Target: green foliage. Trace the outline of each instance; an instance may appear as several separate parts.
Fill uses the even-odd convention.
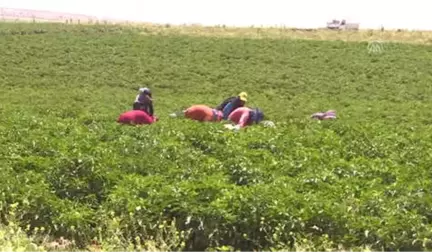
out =
[[[44,235],[73,239],[81,249],[96,239],[109,249],[215,250],[252,250],[277,249],[324,250],[328,249],[431,250],[431,175],[429,169],[432,165],[431,94],[432,55],[430,47],[398,44],[387,45],[383,54],[369,55],[366,43],[322,42],[316,41],[193,37],[148,35],[144,29],[112,26],[80,26],[49,24],[2,24],[0,28],[0,45],[2,49],[0,68],[0,188],[0,209],[4,224],[12,204],[18,204],[15,210],[18,224],[30,230],[45,230]],[[242,91],[249,92],[248,106],[259,106],[276,124],[277,128],[250,127],[237,132],[228,132],[218,123],[199,123],[182,119],[170,119],[167,114],[197,103],[215,106],[223,99]],[[161,120],[152,126],[128,127],[117,125],[116,120],[120,113],[130,109],[139,86],[149,86],[154,92],[156,113]],[[328,109],[338,110],[338,121],[318,122],[308,118],[309,114]]]

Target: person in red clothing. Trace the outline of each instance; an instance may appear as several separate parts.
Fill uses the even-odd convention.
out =
[[[207,121],[221,121],[223,117],[222,111],[219,111],[210,107],[206,105],[194,105],[183,111],[185,117],[193,120],[202,121],[200,122]]]
[[[253,109],[245,107],[240,107],[235,110],[229,115],[228,119],[237,125],[233,128],[239,130],[237,129],[243,128],[250,125],[259,123],[264,119],[264,115],[262,111],[259,108]]]
[[[130,111],[124,112],[124,113],[120,115],[117,121],[118,123],[125,124],[134,125],[147,124],[151,124],[159,120],[156,116],[151,116],[149,115],[145,112],[141,110],[132,110]]]

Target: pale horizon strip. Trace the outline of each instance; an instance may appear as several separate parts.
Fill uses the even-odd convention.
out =
[[[144,22],[179,24],[225,25],[232,26],[250,26],[254,25],[275,26],[284,26],[302,28],[314,28],[325,27],[327,21],[345,19],[349,22],[359,23],[361,29],[378,29],[382,26],[387,29],[432,30],[432,17],[429,13],[431,2],[424,0],[401,0],[397,1],[385,0],[334,0],[330,1],[316,0],[230,0],[124,0],[120,1],[110,0],[68,0],[0,0],[0,7],[66,12],[77,14],[93,15],[101,19],[110,18]]]

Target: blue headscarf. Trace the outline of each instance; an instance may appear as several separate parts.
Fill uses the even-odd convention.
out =
[[[252,121],[256,123],[257,124],[264,119],[264,115],[262,111],[258,108],[256,108],[250,112],[253,112],[251,113],[251,117]]]

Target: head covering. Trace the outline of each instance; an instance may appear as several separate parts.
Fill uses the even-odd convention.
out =
[[[239,95],[240,100],[246,102],[247,100],[247,93],[245,92],[241,92]]]
[[[263,112],[258,108],[254,108],[256,109],[252,110],[252,120],[256,123],[258,123],[264,119],[264,116]]]
[[[151,92],[149,88],[140,88],[139,91],[140,93],[151,94]]]

